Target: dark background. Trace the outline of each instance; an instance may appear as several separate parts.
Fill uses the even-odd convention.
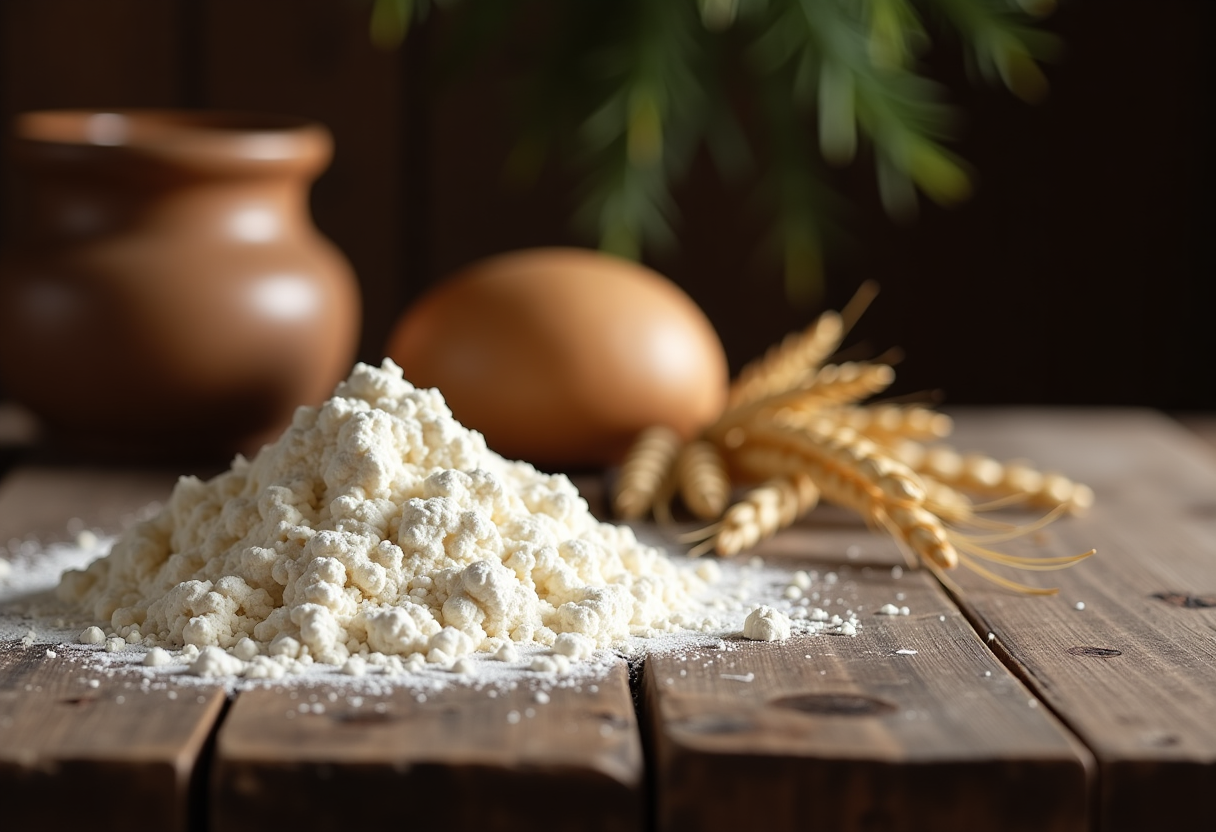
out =
[[[906,352],[894,393],[943,390],[948,403],[1128,404],[1178,411],[1216,409],[1216,292],[1213,288],[1212,43],[1215,4],[1207,0],[1065,0],[1045,25],[1068,45],[1060,61],[1046,69],[1053,88],[1045,103],[1027,106],[1000,89],[974,87],[963,77],[961,57],[945,42],[929,58],[966,116],[964,135],[955,147],[980,173],[973,200],[948,212],[927,204],[914,224],[893,224],[878,206],[871,168],[863,159],[833,176],[849,207],[838,219],[848,235],[829,252],[825,305],[838,309],[866,277],[879,280],[883,291],[854,334],[877,352],[896,345]],[[569,229],[572,179],[555,162],[530,189],[508,188],[502,173],[512,125],[503,71],[517,58],[508,42],[451,85],[438,83],[429,66],[443,30],[434,17],[413,31],[402,50],[380,51],[368,41],[369,0],[0,0],[0,116],[50,107],[198,107],[276,111],[319,118],[336,134],[336,160],[313,191],[316,223],[349,255],[361,280],[366,313],[360,358],[378,361],[395,317],[435,279],[480,256],[529,245],[594,243]],[[708,164],[698,162],[680,191],[680,248],[647,259],[699,301],[723,337],[734,369],[822,309],[793,307],[784,297],[779,266],[763,254],[764,217],[752,210],[747,182],[723,184]],[[0,172],[6,207],[0,242],[20,206],[6,161]]]

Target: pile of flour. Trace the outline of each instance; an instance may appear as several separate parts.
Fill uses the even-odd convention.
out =
[[[661,550],[640,543],[629,528],[599,523],[568,479],[539,472],[528,464],[506,460],[486,448],[483,437],[454,421],[438,390],[414,388],[389,359],[379,368],[360,363],[323,406],[300,408],[281,439],[209,481],[184,476],[159,514],[119,537],[108,556],[62,576],[58,597],[121,639],[151,648],[196,648],[224,673],[236,668],[230,661],[313,661],[339,665],[392,658],[449,666],[473,652],[510,654],[516,645],[548,647],[552,653],[575,661],[634,636],[710,627],[693,600],[701,580],[667,559]]]

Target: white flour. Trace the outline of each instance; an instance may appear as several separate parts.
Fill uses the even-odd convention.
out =
[[[248,653],[252,644],[238,641],[221,660],[214,651],[189,645],[176,649],[128,643],[112,653],[105,646],[116,634],[99,629],[104,639],[97,642],[90,619],[65,613],[53,597],[61,572],[83,568],[106,553],[113,541],[82,538],[82,543],[41,546],[29,541],[0,554],[12,567],[0,581],[0,649],[53,650],[57,661],[78,664],[82,681],[94,687],[107,677],[134,691],[173,691],[186,684],[220,685],[231,691],[286,683],[304,690],[318,684],[344,691],[344,696],[379,696],[401,686],[421,695],[432,694],[455,685],[485,689],[490,695],[522,685],[539,691],[592,686],[618,661],[617,656],[640,658],[653,653],[683,653],[690,648],[707,647],[740,658],[730,665],[746,675],[744,620],[761,605],[777,610],[790,621],[791,636],[856,634],[864,609],[856,604],[848,568],[823,574],[794,572],[759,561],[689,562],[677,557],[672,561],[680,570],[702,569],[721,577],[716,583],[704,585],[693,602],[699,615],[713,626],[630,637],[611,649],[597,649],[587,658],[572,658],[543,645],[506,642],[495,653],[475,652],[446,667],[425,661],[423,656],[356,655],[340,665]],[[807,587],[804,597],[791,601],[783,591],[795,581]]]
[[[560,634],[576,634],[594,647],[608,647],[635,635],[706,626],[688,616],[699,578],[675,568],[659,549],[638,543],[630,529],[597,522],[570,481],[503,458],[487,449],[481,435],[455,422],[438,391],[416,389],[402,378],[400,370],[388,360],[381,369],[360,364],[321,408],[301,407],[284,435],[249,462],[239,457],[230,470],[207,482],[182,477],[161,513],[123,534],[107,557],[63,577],[58,596],[128,642],[163,647],[232,648],[246,638],[264,655],[341,664],[352,656],[418,656],[444,667],[472,652],[494,652],[507,642],[554,647]]]
[[[741,632],[746,615],[761,602],[771,607],[763,639],[813,632],[856,634],[858,622],[851,609],[834,615],[821,608],[807,573],[775,573],[756,561],[746,566],[677,560],[638,540],[631,528],[598,522],[570,482],[488,451],[481,435],[458,425],[437,391],[414,389],[388,360],[381,369],[360,364],[323,407],[298,409],[293,424],[277,442],[208,482],[182,477],[164,508],[111,543],[84,532],[76,544],[31,552],[11,547],[0,582],[0,638],[57,645],[117,665],[141,662],[144,673],[187,670],[198,676],[273,680],[323,667],[352,679],[412,673],[487,674],[494,665],[562,675],[610,648],[627,656],[644,650],[641,640],[661,637],[713,639]],[[39,592],[52,588],[62,572],[55,610]]]

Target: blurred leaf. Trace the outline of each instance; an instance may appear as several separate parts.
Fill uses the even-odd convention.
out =
[[[830,163],[841,165],[851,162],[856,152],[857,138],[854,104],[854,77],[849,69],[834,61],[825,60],[819,74],[819,91],[818,102],[820,146],[824,158]]]
[[[971,196],[971,184],[970,177],[959,160],[943,149],[931,143],[927,142],[913,145],[908,162],[908,170],[912,179],[920,189],[936,202],[943,205],[949,205],[964,201]]]
[[[734,22],[738,12],[738,0],[698,0],[698,4],[702,21],[706,28],[712,31],[719,31],[729,28]]]
[[[370,38],[373,44],[382,49],[394,49],[401,45],[408,31],[413,11],[413,0],[374,0],[369,27]]]
[[[678,210],[670,191],[703,146],[726,177],[755,166],[760,174],[759,192],[772,214],[770,246],[783,260],[787,295],[793,303],[814,303],[823,292],[825,244],[833,215],[839,213],[818,160],[841,166],[864,154],[872,156],[883,206],[891,217],[904,222],[916,216],[918,191],[943,206],[959,203],[971,195],[971,174],[965,162],[947,148],[956,118],[941,86],[926,76],[918,58],[930,47],[930,30],[954,32],[961,38],[969,67],[1028,102],[1042,99],[1048,85],[1039,64],[1059,52],[1059,39],[1029,24],[1055,7],[1052,0],[485,0],[462,5],[448,33],[447,61],[472,62],[506,32],[522,28],[533,47],[519,63],[518,133],[504,172],[512,182],[533,182],[549,156],[557,155],[582,173],[574,222],[609,251],[639,259],[646,247],[674,245]],[[432,0],[372,0],[371,37],[378,46],[398,45]],[[739,126],[753,123],[759,107],[762,127],[753,134]],[[434,0],[438,6],[457,5],[456,0]]]
[[[1053,35],[1027,26],[1022,21],[1029,8],[1050,10],[1054,3],[1031,0],[1011,0],[1005,3],[995,3],[991,0],[933,0],[933,4],[962,37],[976,66],[988,81],[1002,83],[1018,97],[1031,102],[1041,100],[1046,94],[1047,82],[1035,61],[1054,59],[1061,47],[1060,40]]]
[[[663,121],[658,102],[650,91],[643,89],[637,91],[630,102],[627,131],[627,153],[630,163],[641,166],[654,164],[661,160],[663,144]]]
[[[915,10],[906,0],[870,0],[868,26],[869,38],[868,49],[871,62],[878,69],[895,69],[909,66],[914,57],[928,46],[928,37]]]

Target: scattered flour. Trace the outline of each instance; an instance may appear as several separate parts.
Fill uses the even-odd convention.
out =
[[[539,655],[533,658],[528,669],[542,673],[564,673],[570,669],[570,659],[566,656],[560,653],[556,653],[551,655]]]

